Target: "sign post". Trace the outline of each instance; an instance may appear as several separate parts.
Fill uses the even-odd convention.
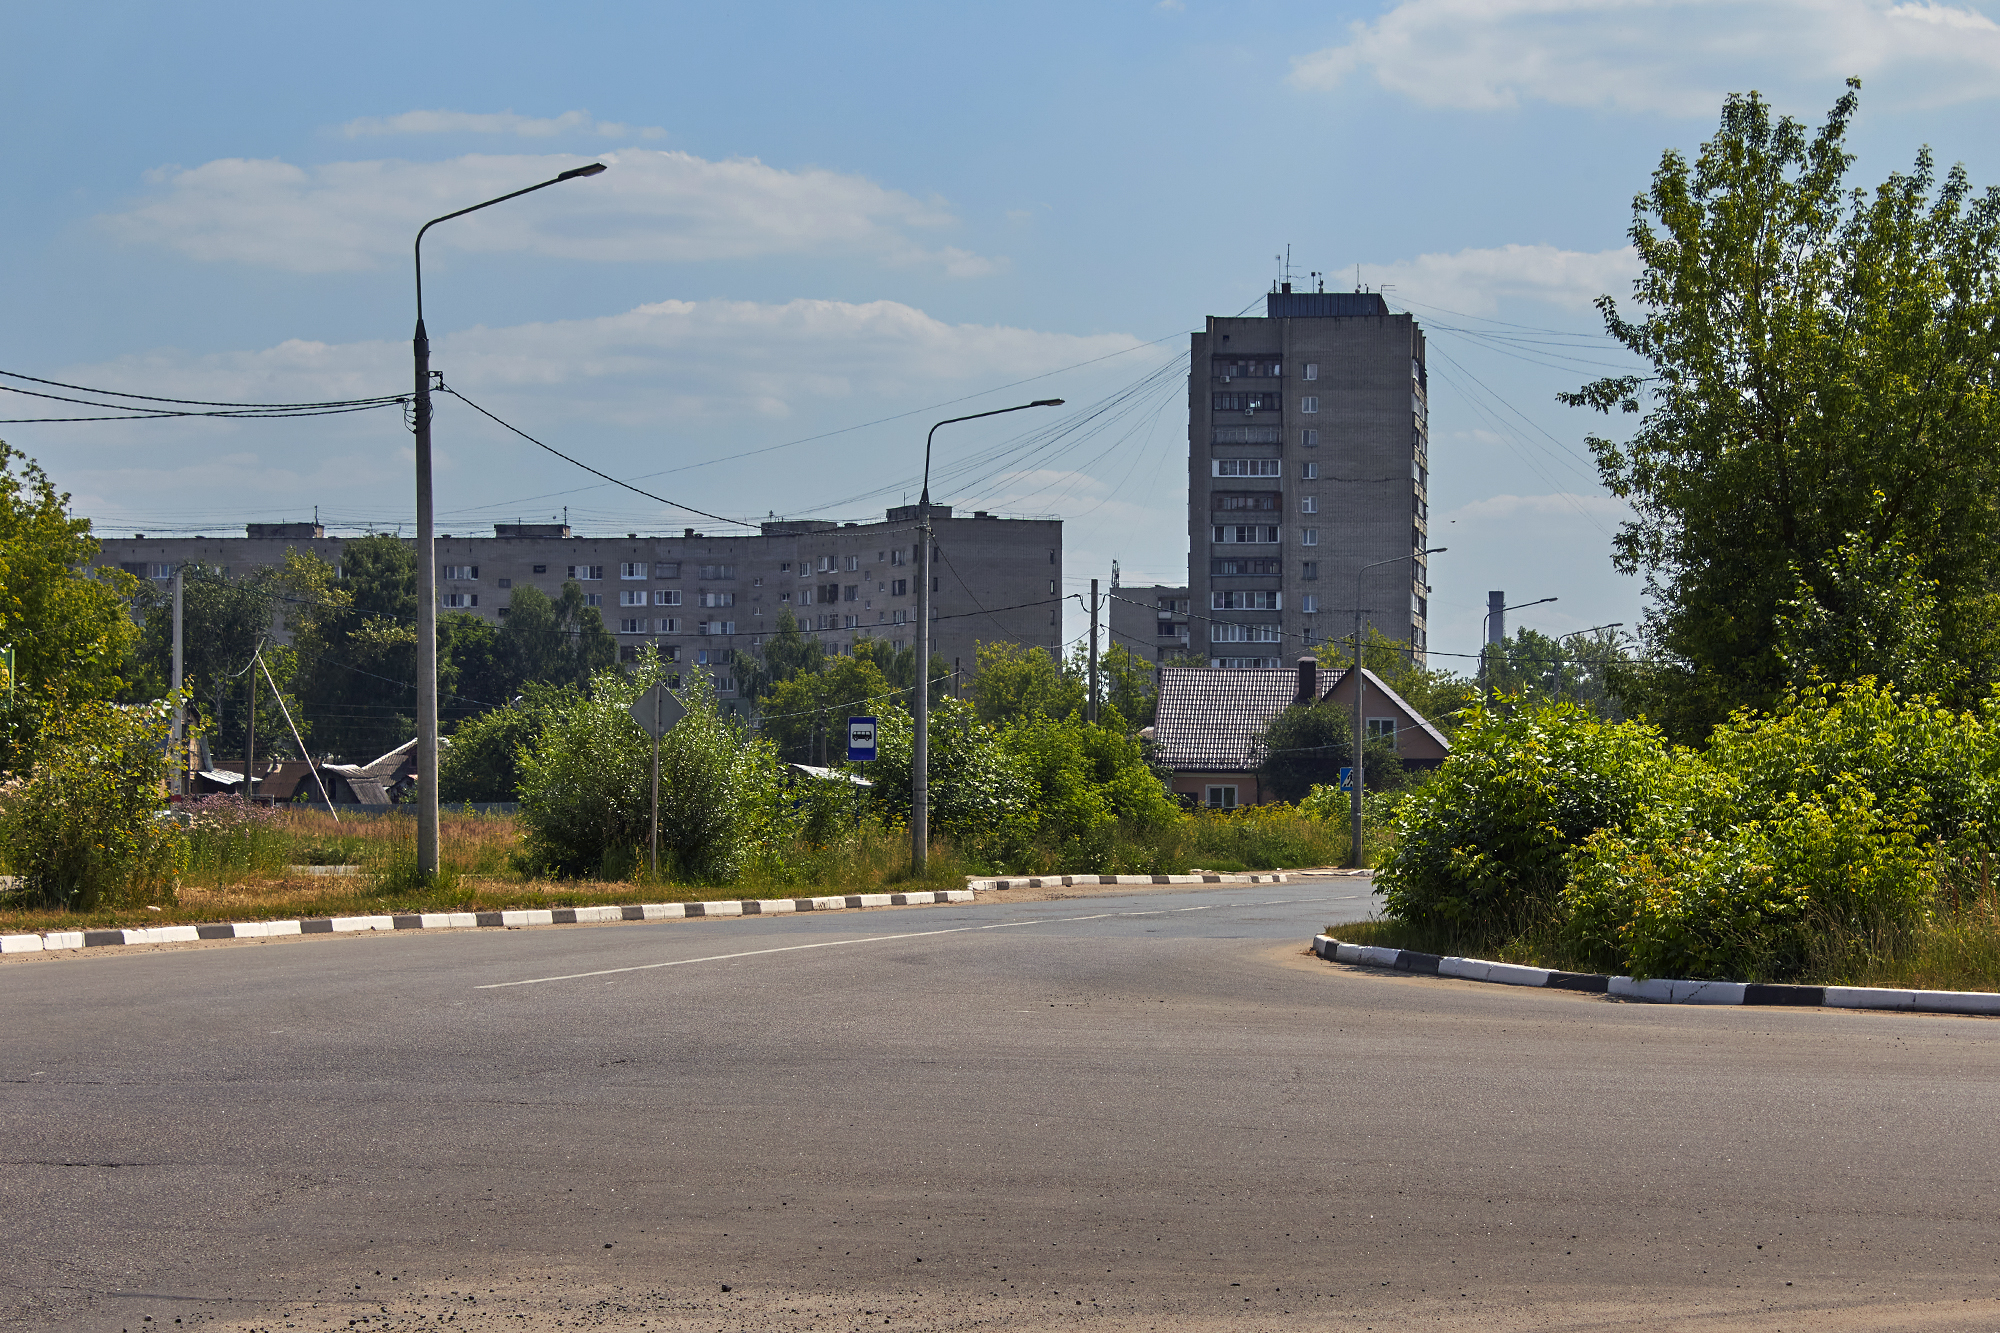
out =
[[[660,760],[660,744],[662,736],[683,717],[685,711],[677,698],[662,684],[655,684],[630,706],[631,715],[653,739],[651,782],[651,806],[649,872],[657,879]]]
[[[848,718],[848,748],[847,753],[849,761],[863,764],[876,758],[877,719],[873,716],[857,716]],[[858,835],[861,813],[861,799],[858,792],[855,799],[855,824]]]

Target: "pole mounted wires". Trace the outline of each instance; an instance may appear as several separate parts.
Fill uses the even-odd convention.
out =
[[[186,399],[93,388],[0,370],[0,392],[94,408],[99,414],[0,419],[0,424],[201,418],[269,419],[335,415],[400,406],[411,401],[408,394],[337,400],[278,403],[243,403]]]

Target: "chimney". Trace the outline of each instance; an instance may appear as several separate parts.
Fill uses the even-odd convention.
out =
[[[1487,628],[1486,641],[1490,646],[1502,643],[1506,637],[1505,622],[1505,603],[1506,595],[1504,591],[1489,591],[1488,597]]]
[[[1310,706],[1318,700],[1317,675],[1317,659],[1312,656],[1302,656],[1297,663],[1297,692],[1293,704]]]

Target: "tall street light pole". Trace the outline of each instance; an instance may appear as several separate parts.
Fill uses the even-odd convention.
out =
[[[918,623],[915,640],[916,676],[912,765],[912,794],[911,827],[913,874],[922,875],[927,863],[928,827],[928,739],[931,572],[930,561],[932,534],[929,511],[928,480],[934,434],[941,426],[1033,408],[1063,406],[1063,399],[1050,399],[935,422],[927,435],[923,479],[918,508],[917,613]]]
[[[414,244],[417,318],[413,340],[415,410],[416,498],[418,737],[417,752],[418,822],[418,873],[435,874],[439,863],[438,724],[436,624],[436,567],[434,554],[431,431],[432,412],[429,346],[423,315],[421,275],[421,241],[432,226],[565,181],[602,174],[608,167],[599,162],[564,172],[548,180],[433,219],[420,228]]]
[[[1351,863],[1357,869],[1362,866],[1365,768],[1364,701],[1366,678],[1364,672],[1361,599],[1363,576],[1372,569],[1415,559],[1418,554],[1427,555],[1446,552],[1447,547],[1414,550],[1409,554],[1365,565],[1357,573],[1355,595],[1353,733],[1352,787],[1350,795]]]

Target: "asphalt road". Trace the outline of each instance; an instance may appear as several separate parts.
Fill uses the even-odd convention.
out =
[[[1991,1328],[2000,1325],[1995,1121],[2000,1026],[1986,1020],[1816,1011],[1675,1008],[1345,969],[1302,954],[1314,929],[1366,913],[1365,885],[1353,880],[802,917],[234,943],[218,947],[11,959],[0,965],[0,1321],[61,1329],[618,1329]]]

